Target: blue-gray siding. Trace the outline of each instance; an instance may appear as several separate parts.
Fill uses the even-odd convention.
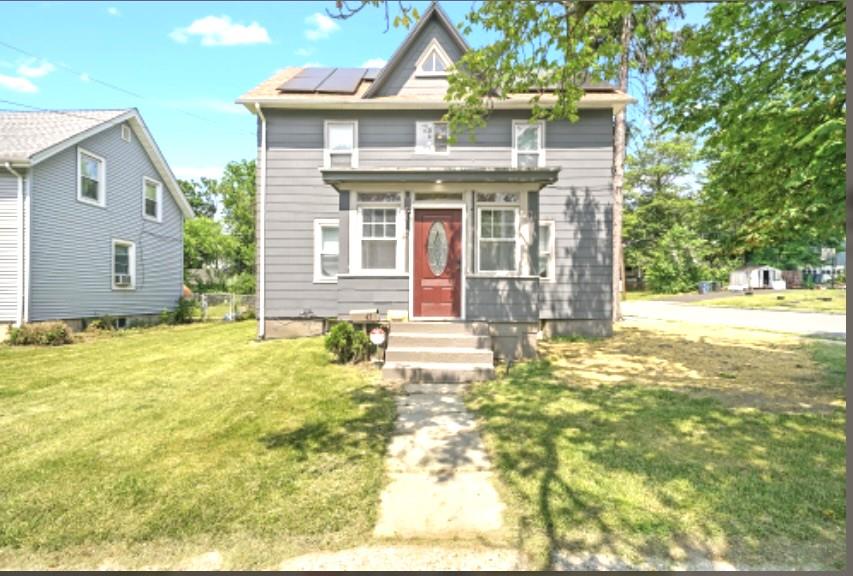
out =
[[[82,141],[79,146],[106,159],[106,206],[102,208],[77,201],[77,146],[73,146],[33,167],[31,206],[31,298],[29,313],[31,321],[92,317],[106,314],[120,316],[154,313],[173,307],[181,294],[183,261],[182,214],[164,184],[162,224],[147,220],[142,217],[142,189],[144,176],[163,182],[135,135],[129,143],[121,139],[119,125]],[[136,290],[112,290],[112,243],[113,239],[128,240],[136,243]]]
[[[18,178],[0,167],[0,322],[16,321],[19,257],[18,202]]]

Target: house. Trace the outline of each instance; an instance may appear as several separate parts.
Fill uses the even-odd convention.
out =
[[[86,319],[108,315],[119,318],[119,323],[157,314],[174,306],[182,293],[183,221],[193,214],[166,162],[137,110],[0,111],[0,324],[63,320],[79,330]]]
[[[745,266],[730,272],[729,291],[746,291],[754,289],[765,289],[784,290],[786,286],[782,270],[769,266]]]
[[[633,99],[609,86],[588,86],[577,122],[530,122],[530,95],[523,94],[496,101],[486,126],[477,130],[473,141],[464,135],[451,144],[445,115],[448,70],[470,47],[437,3],[431,4],[383,68],[284,68],[237,99],[258,118],[258,297],[259,336],[268,338],[320,333],[329,321],[348,317],[353,310],[377,310],[382,317],[408,317],[411,331],[437,321],[477,324],[476,330],[488,329],[496,348],[510,355],[530,354],[539,334],[610,334],[612,325],[612,173],[614,113]]]

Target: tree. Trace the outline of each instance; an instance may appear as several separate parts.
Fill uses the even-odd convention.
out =
[[[227,272],[227,264],[226,259],[232,239],[223,233],[222,224],[206,216],[198,216],[184,222],[184,260],[185,282],[194,289],[215,287],[222,290]],[[195,274],[191,276],[186,273],[190,270],[203,270],[201,277]]]
[[[708,252],[707,243],[694,231],[681,224],[677,224],[667,230],[651,250],[646,266],[646,278],[648,285],[655,293],[676,293],[696,290],[698,282],[711,279],[712,275],[706,263]]]
[[[845,198],[845,5],[841,2],[794,2],[725,3],[712,6],[703,25],[684,27],[680,49],[684,56],[660,71],[657,81],[657,96],[667,125],[675,130],[697,133],[703,142],[702,157],[707,163],[707,182],[702,198],[709,219],[715,222],[726,251],[747,260],[767,248],[799,244],[826,245],[843,237],[846,223]]]
[[[255,267],[255,244],[256,240],[255,223],[255,182],[256,164],[254,160],[242,160],[228,163],[217,186],[217,191],[222,203],[222,220],[228,234],[234,241],[230,243],[228,256],[232,273],[254,275]]]
[[[202,177],[200,181],[191,180],[178,180],[178,183],[184,195],[187,199],[196,216],[200,216],[209,218],[213,218],[216,213],[216,195],[217,181],[213,179]]]

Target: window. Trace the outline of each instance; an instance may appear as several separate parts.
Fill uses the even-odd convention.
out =
[[[325,219],[317,219],[315,223],[315,230],[314,249],[315,253],[314,270],[314,282],[336,282],[339,271],[339,220]]]
[[[112,285],[113,289],[135,289],[135,245],[133,242],[121,240],[113,240],[112,247]]]
[[[538,263],[539,269],[538,274],[540,278],[553,281],[556,277],[555,260],[555,238],[554,233],[555,229],[555,225],[554,221],[541,221],[539,224],[539,230],[538,243],[539,249]]]
[[[357,123],[353,121],[327,121],[326,125],[325,150],[325,164],[327,168],[357,167]]]
[[[143,177],[143,216],[147,219],[159,222],[162,220],[162,183],[149,178]]]
[[[124,123],[121,127],[121,137],[124,141],[129,142],[131,142],[131,130],[129,126],[125,124]]]
[[[478,267],[479,271],[488,272],[517,272],[517,208],[480,208],[479,213],[479,229],[478,244],[479,248]]]
[[[450,59],[437,40],[433,39],[417,63],[417,76],[446,76],[450,65]]]
[[[397,208],[363,208],[361,212],[362,232],[361,261],[361,268],[367,270],[396,270],[397,234],[396,222],[397,218]]]
[[[103,158],[82,149],[78,147],[78,182],[77,197],[79,201],[103,207],[105,204],[105,162]]]
[[[540,167],[545,165],[544,153],[544,124],[540,122],[531,123],[522,121],[513,121],[513,166],[519,168],[531,168]]]
[[[448,124],[445,122],[416,122],[416,140],[415,153],[444,153],[448,152]]]

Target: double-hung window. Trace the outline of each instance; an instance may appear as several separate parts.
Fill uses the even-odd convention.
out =
[[[162,222],[162,183],[147,177],[143,177],[143,216],[147,219],[158,222]]]
[[[314,266],[314,281],[318,283],[333,282],[337,281],[337,276],[339,272],[339,221],[334,219],[316,219],[315,227],[314,249],[315,253]]]
[[[513,147],[512,151],[513,167],[520,168],[532,168],[545,166],[544,143],[544,122],[513,121],[512,125],[513,135]]]
[[[99,156],[78,147],[78,174],[77,197],[78,201],[104,207],[105,203],[105,160]]]
[[[327,121],[325,125],[325,166],[329,168],[354,167],[358,166],[357,133],[357,121]]]
[[[135,288],[135,245],[132,241],[118,240],[113,240],[112,245],[112,285],[113,289],[122,289],[126,290]]]
[[[415,153],[444,153],[448,152],[448,124],[445,122],[416,122],[416,140]]]
[[[404,266],[404,243],[402,239],[405,231],[404,212],[401,203],[402,194],[398,192],[372,192],[356,194],[357,214],[355,225],[352,229],[350,256],[353,270],[357,272],[365,272],[370,274],[401,273]]]
[[[539,226],[538,241],[539,251],[538,258],[539,276],[543,279],[553,281],[556,277],[555,254],[555,225],[554,221],[540,221]]]
[[[518,248],[517,244],[518,230],[518,209],[514,207],[483,207],[478,210],[478,268],[480,272],[499,273],[515,273],[518,269]]]

